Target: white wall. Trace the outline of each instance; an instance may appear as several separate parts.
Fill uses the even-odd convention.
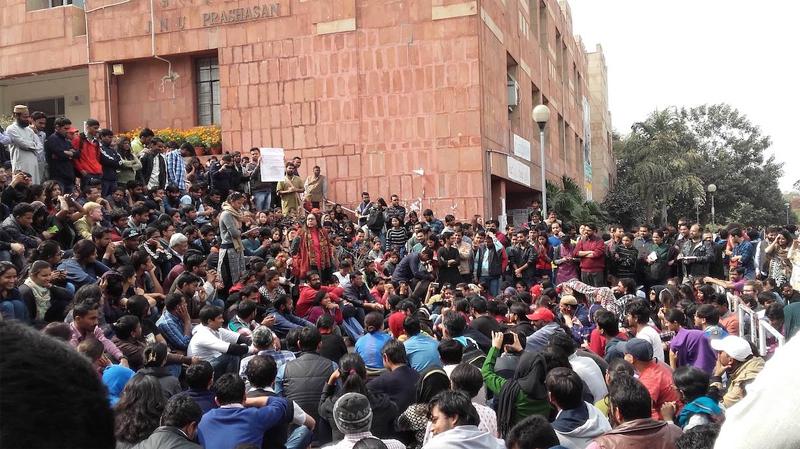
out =
[[[15,103],[19,101],[27,101],[58,97],[64,96],[65,114],[73,123],[76,127],[80,128],[83,122],[89,118],[89,91],[88,70],[80,69],[14,79],[0,80],[0,111],[4,114],[10,114]]]

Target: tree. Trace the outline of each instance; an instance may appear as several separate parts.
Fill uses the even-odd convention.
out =
[[[672,108],[654,112],[643,122],[634,124],[629,135],[624,137],[614,147],[618,162],[618,180],[604,204],[611,215],[628,228],[638,209],[642,210],[642,219],[652,224],[658,217],[663,225],[683,216],[694,220],[696,213],[695,199],[699,200],[700,222],[710,223],[710,200],[707,196],[706,187],[713,182],[717,187],[714,197],[717,224],[736,222],[748,225],[781,224],[780,217],[785,217],[784,201],[777,182],[782,177],[782,164],[764,154],[771,144],[769,137],[762,134],[759,128],[733,107],[723,104],[677,109]]]
[[[643,210],[643,218],[649,223],[654,223],[657,212],[663,225],[667,222],[669,209],[674,203],[676,198],[703,195],[703,185],[692,169],[700,158],[694,147],[694,142],[675,109],[665,109],[652,113],[645,121],[636,123],[632,126],[630,134],[624,139],[617,156],[624,168],[626,185],[621,188],[628,188],[637,195]]]
[[[583,189],[576,181],[567,176],[562,176],[560,186],[547,180],[547,199],[549,211],[555,211],[564,223],[570,223],[576,225],[580,224],[593,223],[601,226],[609,222],[609,216],[598,203],[591,201],[586,201]]]
[[[746,116],[728,104],[716,104],[681,109],[680,114],[682,120],[693,137],[696,150],[701,156],[694,172],[702,181],[703,186],[713,183],[718,187],[715,195],[716,223],[738,222],[749,225],[781,224],[780,217],[785,217],[784,201],[778,182],[782,175],[782,166],[773,156],[765,157],[765,153],[771,144],[770,138],[762,134],[760,128],[748,120]],[[710,207],[704,207],[701,221],[710,222]],[[693,207],[690,211],[694,217],[693,203],[689,204]]]

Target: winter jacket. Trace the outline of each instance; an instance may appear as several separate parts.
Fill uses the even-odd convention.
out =
[[[410,253],[401,260],[396,267],[392,275],[392,281],[396,282],[405,281],[407,282],[413,279],[424,280],[433,280],[433,274],[421,269],[422,266],[419,259],[419,253]]]
[[[50,306],[44,316],[44,322],[59,322],[63,321],[66,314],[65,309],[72,300],[72,295],[64,288],[54,285],[50,287]],[[29,315],[33,320],[37,315],[36,302],[33,292],[29,286],[23,283],[19,288],[20,296],[28,308]]]
[[[34,249],[39,246],[40,240],[33,229],[34,228],[23,228],[13,215],[9,215],[0,225],[5,233],[13,240],[10,241],[20,243],[24,245],[26,249]]]
[[[52,178],[73,182],[75,177],[75,171],[73,161],[79,158],[80,154],[79,150],[75,150],[75,154],[71,156],[64,155],[64,151],[73,150],[72,143],[64,136],[57,133],[53,133],[45,140],[45,154],[50,172]]]
[[[575,409],[565,410],[561,410],[556,417],[552,424],[561,445],[569,449],[584,449],[592,439],[598,437],[611,430],[611,426],[606,416],[593,405],[585,402]]]
[[[161,426],[156,429],[147,439],[132,447],[135,449],[202,449],[202,446],[188,439],[184,432],[175,427],[167,426]]]
[[[690,259],[683,261],[683,275],[687,276],[704,277],[709,275],[709,264],[715,260],[715,252],[710,242],[703,240],[697,243],[693,242],[690,238],[681,243],[680,254],[684,257],[696,257],[696,259]]]
[[[165,188],[167,181],[167,168],[166,161],[161,153],[156,153],[152,151],[146,151],[141,153],[139,159],[142,167],[139,173],[142,180],[145,186],[148,186],[149,181],[153,171],[155,162],[159,164],[158,187]]]
[[[423,449],[504,449],[505,445],[502,440],[495,437],[473,425],[457,426],[449,430],[436,435],[423,446]]]
[[[86,135],[82,133],[73,139],[72,143],[72,147],[80,150],[80,154],[73,159],[73,164],[78,175],[82,176],[82,172],[89,174],[98,176],[102,174],[102,167],[100,161],[99,141],[95,140],[88,140]]]
[[[367,395],[373,415],[370,431],[378,438],[389,438],[394,435],[394,423],[399,415],[398,409],[396,404],[390,400],[386,394],[369,391]],[[334,394],[336,386],[326,385],[318,408],[319,416],[325,419],[331,425],[333,441],[338,441],[342,439],[344,435],[336,426],[333,417],[333,408],[336,401],[344,393],[340,391]]]
[[[674,449],[676,440],[681,436],[682,432],[680,428],[671,423],[645,418],[625,422],[603,435],[595,439],[587,448],[610,449],[644,448],[651,449]]]
[[[102,168],[102,179],[106,181],[117,181],[117,173],[122,167],[121,157],[115,149],[105,146],[101,144],[100,149],[100,161]]]
[[[144,368],[138,371],[137,375],[148,375],[154,377],[159,382],[162,392],[166,400],[174,395],[180,393],[182,389],[177,378],[175,377],[163,367],[151,367],[149,368]]]
[[[307,352],[302,354],[297,358],[286,363],[283,370],[281,392],[284,397],[297,403],[302,409],[316,420],[320,417],[318,410],[320,403],[320,395],[334,369],[334,363],[314,352]],[[315,434],[318,438],[323,437],[320,425],[315,428]]]
[[[334,302],[339,302],[344,290],[340,287],[320,286],[319,290],[315,289],[308,285],[302,285],[299,290],[299,297],[295,306],[294,314],[299,317],[304,317],[308,315],[312,307],[314,298],[318,291],[326,291]]]

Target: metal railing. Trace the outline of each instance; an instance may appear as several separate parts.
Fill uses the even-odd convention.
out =
[[[763,356],[767,354],[767,338],[772,337],[776,340],[779,347],[785,345],[785,337],[777,330],[772,326],[766,318],[759,318],[758,313],[740,302],[736,307],[739,321],[739,335],[757,345],[760,355]]]

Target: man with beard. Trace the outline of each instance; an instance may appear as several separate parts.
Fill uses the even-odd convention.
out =
[[[43,180],[40,175],[38,164],[38,152],[43,151],[43,145],[36,133],[30,126],[30,115],[27,106],[23,105],[16,105],[13,110],[14,122],[6,130],[6,134],[11,140],[9,147],[11,158],[12,171],[22,171],[31,175],[31,180],[33,184],[41,184]]]
[[[326,291],[330,296],[332,301],[338,303],[344,293],[344,289],[337,287],[323,286],[319,274],[315,272],[310,272],[307,277],[308,283],[299,287],[299,298],[295,307],[295,314],[300,317],[304,317],[308,315],[309,311],[313,305],[314,299],[318,291]]]
[[[710,242],[703,240],[701,230],[699,225],[695,224],[690,227],[688,238],[681,240],[680,253],[677,257],[682,263],[682,274],[684,278],[691,277],[706,277],[709,273],[709,264],[714,261],[715,252]]]
[[[284,215],[297,215],[301,206],[300,194],[304,192],[304,182],[297,173],[297,168],[291,163],[287,163],[286,166],[285,178],[277,183],[276,189],[281,201],[281,207]]]

